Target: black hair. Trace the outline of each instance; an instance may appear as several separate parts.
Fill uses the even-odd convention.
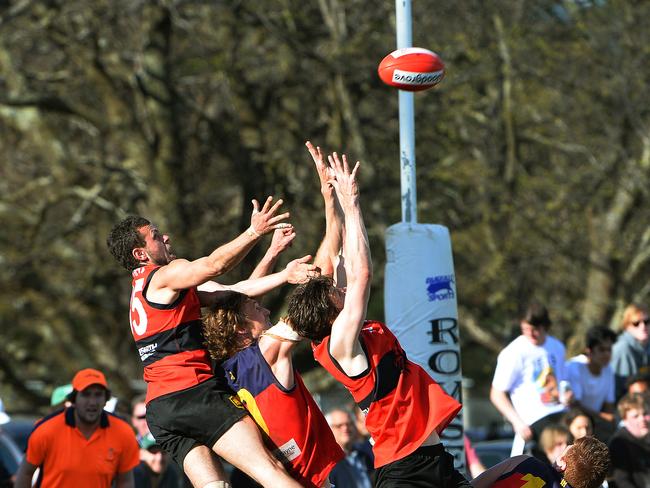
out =
[[[591,350],[609,340],[612,344],[616,341],[616,333],[607,327],[603,326],[593,326],[587,330],[585,338],[586,347]]]
[[[289,298],[287,313],[287,318],[293,330],[301,336],[316,342],[320,342],[331,333],[332,323],[339,313],[332,300],[333,282],[331,278],[324,276],[320,276],[296,287]]]
[[[593,430],[594,421],[591,415],[586,412],[586,411],[579,407],[571,407],[568,411],[567,410],[561,418],[561,422],[565,427],[569,428],[575,419],[581,416],[586,417],[589,421]]]
[[[135,395],[137,396],[133,397],[130,403],[131,413],[132,413],[136,405],[142,403],[146,403],[146,394],[142,393],[144,394]]]
[[[644,373],[638,373],[629,377],[628,377],[625,384],[626,390],[629,389],[632,384],[639,382],[646,382],[650,388],[650,374]]]
[[[138,230],[145,226],[150,225],[150,221],[142,217],[136,216],[129,216],[114,226],[107,237],[107,245],[111,253],[120,264],[129,271],[139,268],[140,264],[132,254],[133,248],[145,246],[145,240]]]
[[[543,327],[547,329],[552,325],[547,308],[539,302],[534,301],[529,304],[524,315],[523,320],[528,323],[535,327]]]

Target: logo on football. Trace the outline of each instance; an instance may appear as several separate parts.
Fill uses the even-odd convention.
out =
[[[428,89],[438,84],[444,78],[444,64],[437,54],[427,49],[412,47],[396,50],[385,57],[378,66],[378,74],[382,81],[388,85],[402,90],[413,91],[420,91]]]

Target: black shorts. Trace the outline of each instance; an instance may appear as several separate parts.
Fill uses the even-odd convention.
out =
[[[437,445],[420,447],[411,454],[402,459],[390,463],[379,468],[376,473],[375,488],[432,488],[472,487],[471,485],[458,470],[454,469],[454,459],[452,455],[445,451],[442,443]]]
[[[146,411],[147,424],[152,434],[162,449],[169,453],[182,469],[185,457],[191,449],[198,445],[204,445],[211,448],[219,438],[237,422],[245,416],[246,412],[234,393],[215,377],[192,387],[156,398],[148,403]]]

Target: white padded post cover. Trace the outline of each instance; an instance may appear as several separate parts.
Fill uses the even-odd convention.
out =
[[[461,402],[461,371],[456,289],[450,234],[447,228],[439,225],[403,223],[390,226],[386,233],[386,249],[387,257],[384,286],[386,323],[399,340],[409,359],[423,367],[450,395]],[[443,432],[441,438],[447,450],[454,455],[456,468],[465,470],[465,462],[462,417],[462,411]]]

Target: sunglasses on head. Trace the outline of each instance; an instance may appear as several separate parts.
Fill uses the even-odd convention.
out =
[[[634,327],[638,327],[639,325],[643,323],[647,325],[650,325],[650,318],[647,318],[646,316],[646,318],[631,322],[631,323]]]

